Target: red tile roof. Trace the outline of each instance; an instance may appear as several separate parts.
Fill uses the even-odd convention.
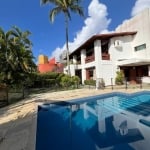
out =
[[[63,72],[63,66],[64,68],[63,64],[59,63],[56,63],[55,58],[53,58],[49,60],[48,63],[42,64],[38,64],[38,70],[40,73],[51,72],[53,71],[58,72]]]

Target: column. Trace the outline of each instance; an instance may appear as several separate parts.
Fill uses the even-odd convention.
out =
[[[101,61],[102,61],[101,46],[101,40],[96,40],[94,43],[94,48],[95,62],[95,67],[96,81],[96,89],[99,89],[100,87],[100,78],[103,78],[102,73],[102,66]]]
[[[84,82],[86,79],[86,71],[83,67],[82,70],[82,84],[84,84]]]
[[[148,76],[150,76],[150,66],[148,66]]]
[[[71,76],[75,76],[75,65],[70,65],[70,72]]]
[[[75,54],[73,57],[73,64],[77,64],[77,56]]]
[[[86,80],[86,74],[85,65],[86,51],[84,48],[82,51],[81,49],[81,59],[82,73],[82,84],[84,84],[84,80]]]
[[[96,75],[96,78],[102,78],[101,62],[102,58],[101,49],[101,41],[100,40],[96,40],[94,43],[94,51],[95,59],[95,63],[96,67],[95,65],[96,73],[95,71]]]
[[[84,50],[83,48],[81,51],[81,65],[85,65],[86,52],[85,48]]]

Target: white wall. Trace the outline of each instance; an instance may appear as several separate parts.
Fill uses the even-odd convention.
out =
[[[150,58],[150,9],[148,8],[146,9],[136,16],[132,18],[131,19],[126,21],[122,24],[116,28],[116,32],[120,32],[133,31],[137,31],[137,33],[134,38],[132,44],[132,50],[134,58],[148,58],[146,59]],[[147,48],[144,50],[138,51],[136,52],[134,51],[134,47],[139,45],[143,44],[146,43]]]
[[[104,78],[105,86],[110,85],[111,85],[111,78],[114,78],[115,75],[113,69],[113,64],[112,66],[111,61],[106,61],[108,62],[103,62],[102,65],[102,71],[101,69],[102,76],[103,80]]]
[[[70,65],[70,70],[71,76],[75,76],[75,65],[73,64]]]
[[[110,41],[110,45],[109,49],[110,59],[114,62],[112,63],[116,64],[118,60],[129,59],[134,57],[133,54],[132,46],[131,44],[133,40],[133,38],[130,34],[129,36],[117,37],[112,38]],[[119,48],[115,47],[114,44],[114,43],[116,40],[120,40],[121,42],[121,47]]]

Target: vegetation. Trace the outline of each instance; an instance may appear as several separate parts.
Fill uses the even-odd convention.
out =
[[[18,27],[14,26],[9,30],[5,32],[1,27],[0,30],[0,84],[6,87],[6,88],[8,92],[8,88],[13,86],[16,85],[22,85],[22,88],[30,78],[30,73],[31,75],[32,71],[36,70],[36,66],[33,60],[34,58],[31,50],[32,46],[32,44],[28,37],[31,33],[28,31],[26,31],[22,32]]]
[[[38,73],[34,73],[32,79],[32,84],[30,85],[31,89],[32,87],[35,88],[49,88],[54,89],[59,88],[59,89],[63,88],[67,89],[71,87],[75,88],[79,88],[78,87],[80,80],[78,76],[74,76],[72,77],[68,75],[62,74],[64,73],[49,72],[47,73],[42,73],[44,74]]]
[[[118,85],[122,85],[124,82],[124,74],[122,70],[118,71],[115,73],[117,74],[115,79],[115,83]]]
[[[72,79],[73,84],[77,89],[79,86],[80,82],[80,78],[77,76],[73,76]]]
[[[96,80],[90,79],[89,80],[85,80],[84,83],[86,85],[90,85],[95,86],[96,84]]]
[[[65,23],[66,39],[66,43],[67,57],[68,73],[69,76],[70,74],[69,58],[69,51],[68,38],[69,40],[68,35],[68,21],[71,20],[71,12],[73,12],[79,14],[81,16],[83,16],[84,15],[83,10],[81,6],[79,6],[79,2],[81,1],[78,0],[41,0],[41,3],[44,4],[49,4],[49,3],[54,5],[55,7],[51,9],[50,13],[49,17],[50,15],[50,21],[53,22],[56,15],[60,13],[63,13],[65,18]]]
[[[47,87],[50,88],[50,87],[53,88],[51,87],[55,88],[56,86],[59,87],[60,87],[60,83],[61,79],[64,75],[63,73],[47,72],[49,73],[41,73],[43,74],[39,73],[34,73],[32,77],[32,85],[31,83],[30,87],[37,88]]]
[[[66,88],[68,89],[68,87],[70,87],[72,83],[71,76],[70,75],[66,75],[62,77],[61,80],[61,85]]]
[[[2,92],[3,89],[3,93],[1,92],[0,95],[3,100],[4,96],[7,101],[7,103],[12,103],[12,101],[8,101],[13,99],[13,101],[17,100],[21,98],[20,96],[24,97],[25,93],[25,89],[34,88],[39,88],[39,89],[43,87],[48,89],[51,88],[57,89],[58,88],[73,88],[78,87],[80,80],[77,76],[72,77],[68,75],[66,75],[62,73],[51,72],[42,74],[38,73],[37,72],[36,68],[37,68],[34,62],[34,59],[32,51],[32,44],[29,38],[29,37],[31,33],[28,31],[20,31],[22,30],[15,26],[6,31],[4,31],[1,27],[0,30],[0,88]],[[10,98],[10,94],[11,92],[11,96]]]

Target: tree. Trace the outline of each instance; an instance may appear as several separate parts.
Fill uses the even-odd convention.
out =
[[[31,32],[27,31],[22,32],[19,28],[15,27],[12,27],[9,31],[5,32],[1,27],[0,30],[0,83],[5,84],[7,88],[12,86],[15,85],[22,85],[22,87],[28,78],[29,78],[31,70],[33,70],[31,68],[35,69],[36,67],[35,62],[34,64],[33,57],[34,59],[31,49],[31,42],[28,37],[31,34],[29,33]]]
[[[50,3],[55,5],[55,7],[51,9],[50,14],[50,21],[53,22],[56,15],[60,13],[63,13],[65,18],[65,24],[66,38],[66,42],[67,58],[68,74],[69,75],[70,75],[70,71],[69,56],[69,50],[68,39],[69,41],[68,34],[68,21],[71,20],[71,12],[73,12],[79,14],[80,16],[84,16],[83,10],[81,6],[79,6],[80,0],[41,0],[41,3],[44,4],[48,4]]]
[[[0,29],[0,67],[1,81],[5,82],[5,84],[9,84],[9,83],[11,76],[11,71],[12,73],[11,66],[12,68],[10,61],[9,61],[12,56],[10,55],[12,51],[11,46],[12,31],[10,30],[6,32],[1,28]]]
[[[31,48],[32,48],[32,44],[28,37],[32,34],[28,31],[29,30],[22,32],[18,27],[14,26],[12,29],[12,33],[14,37],[14,45],[13,45],[15,50],[14,52],[15,56],[15,60],[17,64],[17,68],[19,65],[23,71],[26,72],[32,72],[36,67],[36,66],[33,60],[34,59]]]

